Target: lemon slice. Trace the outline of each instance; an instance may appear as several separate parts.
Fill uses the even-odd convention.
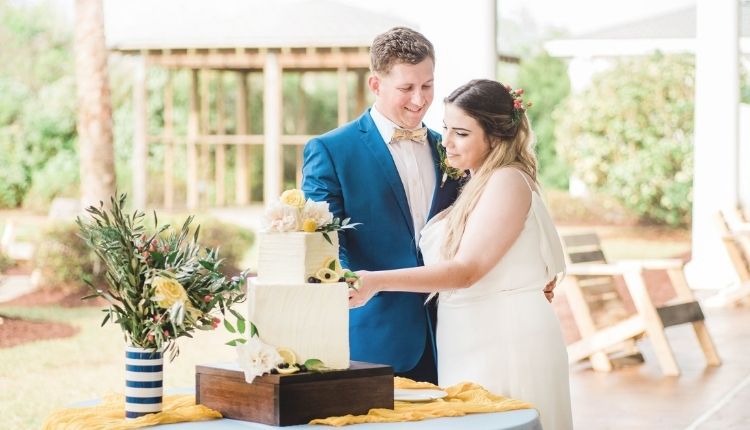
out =
[[[277,370],[279,374],[285,374],[283,375],[296,373],[300,370],[299,369],[298,367],[294,365],[290,365],[289,367],[285,368],[280,368],[276,367],[276,371]]]
[[[277,351],[285,363],[289,364],[291,366],[295,364],[296,362],[296,356],[294,352],[290,349],[281,347],[282,348],[277,348]]]

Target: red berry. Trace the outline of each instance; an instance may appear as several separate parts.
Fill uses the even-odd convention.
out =
[[[515,91],[516,93],[516,94],[520,95],[524,93],[524,90],[520,88]]]
[[[154,338],[154,334],[149,334],[147,337],[147,338],[149,342],[153,342],[155,337]]]
[[[213,298],[213,296],[211,295],[205,295],[203,299],[203,300],[205,303],[209,303]]]
[[[169,337],[170,334],[169,330],[165,329],[164,328],[163,333],[165,337]]]

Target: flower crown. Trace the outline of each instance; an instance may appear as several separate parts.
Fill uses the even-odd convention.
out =
[[[512,120],[514,124],[518,122],[524,112],[534,104],[531,101],[524,104],[522,96],[524,94],[524,90],[520,88],[514,90],[509,85],[505,85],[506,90],[507,90],[512,98],[513,102],[512,116]]]

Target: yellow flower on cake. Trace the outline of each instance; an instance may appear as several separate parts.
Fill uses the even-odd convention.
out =
[[[318,225],[314,219],[308,218],[303,221],[302,228],[303,231],[309,233],[315,232],[315,229],[316,231]]]
[[[305,206],[306,200],[303,192],[297,189],[291,189],[283,192],[280,198],[280,200],[283,204],[297,208],[302,208]]]

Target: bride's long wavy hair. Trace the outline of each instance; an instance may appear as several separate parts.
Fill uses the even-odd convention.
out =
[[[444,103],[454,105],[476,120],[482,128],[490,148],[481,166],[474,171],[471,177],[464,186],[448,215],[447,234],[441,250],[444,258],[451,259],[457,252],[469,217],[493,172],[501,167],[512,166],[524,172],[536,182],[537,178],[537,162],[533,147],[534,137],[525,113],[514,107],[514,99],[507,88],[494,80],[473,80],[458,88],[444,99]]]

